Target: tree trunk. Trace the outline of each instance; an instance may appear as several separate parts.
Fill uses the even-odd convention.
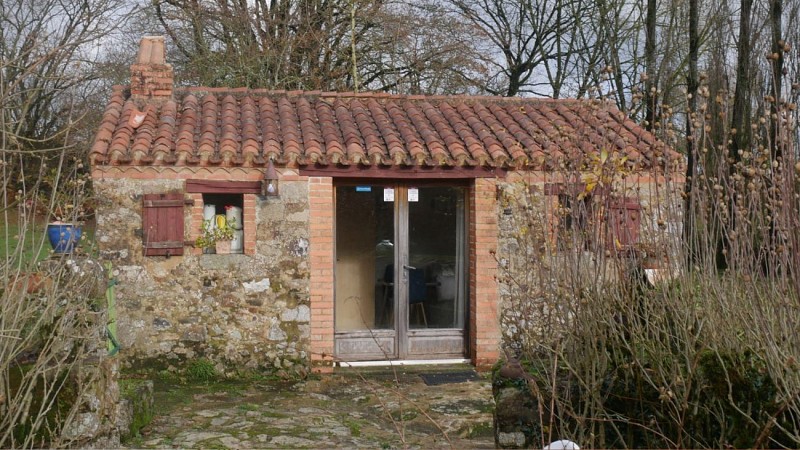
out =
[[[736,84],[734,96],[733,114],[731,126],[731,143],[729,149],[729,155],[733,162],[739,162],[741,158],[739,151],[749,150],[751,146],[751,134],[749,121],[751,117],[751,75],[750,71],[752,55],[751,34],[751,16],[753,0],[741,0],[740,15],[739,40],[737,47],[737,57]]]
[[[782,0],[772,0],[770,9],[771,15],[772,41],[771,55],[773,84],[773,93],[774,99],[771,104],[770,111],[771,118],[770,137],[771,155],[774,161],[782,157],[779,129],[779,119],[782,91],[782,83],[784,60],[784,42],[782,38],[782,19],[783,7]]]
[[[741,0],[740,7],[740,22],[737,51],[736,85],[735,89],[731,128],[731,136],[728,155],[730,164],[728,174],[733,175],[738,164],[742,159],[741,152],[751,150],[751,129],[750,125],[751,115],[751,61],[752,55],[751,32],[751,16],[753,0]],[[717,267],[722,270],[729,267],[727,250],[730,246],[730,242],[727,236],[736,230],[736,200],[734,191],[729,199],[727,233],[723,233],[718,242],[716,252]]]
[[[683,237],[687,251],[687,265],[690,269],[694,263],[696,250],[694,232],[694,224],[696,212],[694,206],[694,192],[697,152],[697,144],[694,132],[694,123],[696,119],[698,82],[699,36],[699,0],[689,0],[689,54],[687,84],[688,97],[686,128],[687,139],[686,143],[687,161],[684,186],[685,198],[683,220]]]
[[[646,9],[647,7],[645,22],[645,69],[646,73],[644,102],[645,100],[645,129],[652,131],[656,120],[656,105],[658,100],[656,71],[656,23],[657,5],[656,0],[647,0]]]

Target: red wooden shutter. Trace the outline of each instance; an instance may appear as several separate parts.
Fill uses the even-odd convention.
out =
[[[619,251],[632,249],[639,240],[641,207],[637,198],[626,198],[612,199],[608,207],[607,220],[607,225],[608,229],[607,242],[608,248]]]
[[[144,194],[143,199],[142,215],[143,219],[143,247],[145,256],[168,256],[183,255],[184,247],[184,208],[185,202],[183,193],[167,193],[165,194]]]

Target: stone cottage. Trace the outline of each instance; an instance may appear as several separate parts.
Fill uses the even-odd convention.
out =
[[[328,369],[340,361],[411,360],[467,360],[480,368],[493,364],[500,355],[500,308],[495,251],[500,237],[498,187],[515,174],[530,174],[543,183],[554,161],[607,148],[626,154],[628,162],[651,168],[665,153],[652,135],[606,104],[584,101],[455,96],[451,97],[402,96],[379,93],[298,92],[174,86],[172,67],[165,62],[163,37],[145,37],[131,71],[130,86],[115,86],[89,156],[97,202],[97,240],[102,257],[112,263],[118,276],[119,337],[124,361],[156,360],[166,364],[205,356],[228,370],[270,368],[293,372]],[[563,184],[549,183],[544,196],[567,192]]]

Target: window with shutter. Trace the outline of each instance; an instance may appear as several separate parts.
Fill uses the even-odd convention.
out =
[[[594,226],[596,221],[594,220],[596,204],[593,194],[586,192],[586,183],[545,183],[545,195],[555,196],[557,200],[553,205],[556,222],[555,237],[558,248],[563,250],[575,248],[590,248],[595,238]]]
[[[558,248],[562,250],[578,248],[589,249],[608,249],[620,254],[632,250],[639,241],[641,210],[639,199],[635,197],[611,197],[607,188],[596,188],[590,193],[586,193],[586,183],[546,183],[544,187],[544,195],[555,196],[557,200],[554,205],[554,212],[556,221],[555,238]]]
[[[183,193],[165,193],[163,194],[147,194],[143,196],[142,214],[143,218],[143,247],[145,256],[170,256],[183,255],[184,249],[184,206],[186,202]]]

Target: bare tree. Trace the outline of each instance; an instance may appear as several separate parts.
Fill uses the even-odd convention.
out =
[[[434,94],[476,92],[483,85],[488,72],[479,52],[482,47],[467,22],[446,14],[438,1],[409,2],[404,0],[320,0],[312,1],[284,0],[252,2],[221,0],[194,2],[159,0],[152,5],[151,17],[170,37],[175,50],[173,56],[179,66],[178,74],[197,85],[316,90],[351,90],[357,87],[391,92]]]
[[[75,130],[84,124],[68,113],[69,110],[90,110],[101,85],[100,58],[103,42],[109,42],[111,34],[117,25],[116,18],[128,9],[124,2],[117,0],[94,0],[76,3],[53,0],[14,0],[0,3],[0,61],[4,65],[0,76],[0,93],[3,97],[2,126],[5,135],[4,150],[19,149],[30,157],[47,157],[47,152],[29,153],[37,150],[56,149],[65,146],[66,129]]]
[[[628,112],[629,107],[626,94],[634,80],[640,65],[638,58],[638,41],[637,37],[640,24],[641,12],[637,5],[629,5],[626,1],[604,0],[599,2],[598,21],[599,42],[604,46],[603,54],[607,70],[611,76],[611,83],[613,87],[611,94],[620,110]]]
[[[360,54],[368,51],[371,44],[365,37],[377,24],[375,20],[383,4],[381,0],[315,0],[311,1],[281,0],[247,2],[236,0],[191,1],[159,0],[153,3],[153,13],[162,28],[168,34],[182,59],[183,70],[194,83],[216,86],[244,86],[274,88],[319,90],[343,90],[353,88],[351,40]],[[350,19],[355,10],[355,25]]]
[[[358,54],[361,78],[365,87],[372,90],[386,91],[401,94],[457,94],[481,92],[480,88],[486,84],[489,70],[482,60],[482,51],[487,51],[485,43],[481,43],[472,32],[471,25],[448,14],[441,5],[435,2],[406,2],[385,6],[375,19],[380,25],[372,29],[367,37],[372,42],[369,51]]]
[[[153,3],[153,12],[160,26],[169,36],[176,50],[181,73],[194,84],[237,87],[242,86],[283,89],[328,90],[346,90],[354,88],[352,49],[356,50],[356,64],[360,64],[360,57],[372,52],[376,43],[367,38],[379,24],[378,18],[385,2],[378,0],[316,0],[312,1],[282,0],[249,2],[234,0],[192,1],[158,0]]]
[[[67,258],[55,258],[39,265],[36,257],[44,248],[43,216],[61,206],[62,213],[68,203],[72,212],[80,211],[87,185],[87,172],[81,160],[94,125],[83,120],[101,84],[100,62],[104,43],[109,43],[122,15],[131,8],[120,0],[89,0],[78,2],[55,0],[8,0],[0,3],[0,170],[3,247],[0,251],[0,366],[0,447],[56,446],[78,437],[65,432],[80,410],[88,406],[82,392],[99,372],[89,370],[84,357],[102,345],[102,312],[93,311],[91,301],[97,299],[95,272],[90,274],[82,264],[70,266]],[[73,266],[86,275],[73,277]]]
[[[550,79],[555,82],[556,92],[559,92],[564,79],[564,66],[573,52],[582,50],[576,48],[578,42],[573,35],[576,19],[581,13],[584,4],[582,0],[547,0],[536,2],[528,0],[521,1],[503,0],[448,0],[454,12],[470,22],[492,46],[491,53],[484,57],[494,67],[492,83],[485,86],[485,90],[494,95],[513,96],[525,93],[548,94],[548,82],[537,77],[537,69],[543,69],[547,63],[554,63],[557,75],[551,72]]]

